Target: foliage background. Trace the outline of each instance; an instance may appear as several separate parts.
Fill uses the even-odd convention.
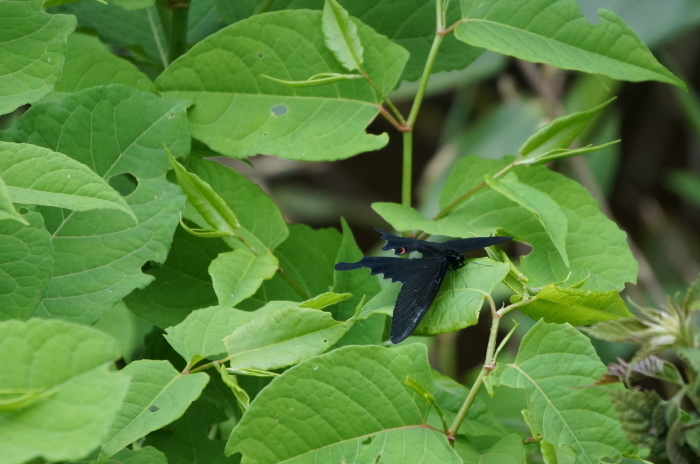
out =
[[[640,268],[640,284],[627,290],[636,300],[656,305],[694,279],[700,269],[697,245],[700,184],[697,136],[700,125],[700,108],[693,89],[698,77],[693,63],[697,50],[700,9],[694,2],[677,0],[664,5],[664,15],[658,15],[658,5],[652,2],[586,2],[583,7],[590,20],[597,21],[596,8],[602,6],[617,11],[655,52],[657,56],[689,85],[690,93],[659,83],[622,84],[597,76],[570,73],[485,53],[469,70],[438,74],[432,77],[428,97],[416,126],[414,180],[418,185],[412,202],[429,218],[437,211],[437,196],[456,156],[476,153],[487,158],[515,152],[538,125],[557,116],[590,108],[620,94],[620,98],[596,121],[581,140],[597,144],[621,137],[623,144],[610,146],[596,154],[556,162],[553,168],[576,179],[594,194],[604,211],[629,232]],[[344,161],[309,163],[265,157],[252,158],[253,168],[240,161],[221,160],[249,176],[266,190],[280,207],[286,223],[302,223],[317,227],[337,227],[339,214],[348,218],[362,239],[364,251],[370,251],[377,241],[365,225],[386,226],[369,206],[373,202],[399,201],[401,170],[401,148],[392,129],[378,118],[369,129],[374,134],[393,133],[392,143],[380,151],[366,153]],[[124,424],[122,430],[101,442],[106,455],[130,452],[121,448],[144,435],[139,430],[156,430],[184,414],[171,428],[153,432],[142,442],[141,459],[150,453],[149,445],[172,450],[177,448],[178,435],[202,429],[216,412],[200,400],[185,413],[186,406],[197,397],[209,379],[202,372],[179,375],[185,364],[166,345],[157,330],[147,335],[148,326],[135,319],[121,320],[124,307],[117,307],[98,322],[98,327],[118,334],[126,346],[137,347],[125,355],[124,362],[141,357],[146,358],[129,364],[122,371],[132,375],[144,392],[152,388],[159,401],[178,400],[178,406],[155,415],[157,408]],[[45,395],[63,398],[69,388],[86,389],[92,384],[115,389],[110,402],[98,403],[98,394],[91,398],[90,408],[111,411],[123,400],[126,405],[143,406],[133,391],[124,398],[122,379],[105,368],[118,348],[87,327],[78,334],[57,325],[52,328],[71,348],[86,340],[97,349],[83,362],[95,369],[88,373],[70,372],[78,378],[60,391],[29,390],[5,407],[21,409],[34,402],[45,405]],[[294,226],[291,240],[284,242],[285,234],[267,236],[255,230],[256,247],[274,251],[254,258],[240,248],[222,257],[217,270],[236,269],[230,263],[249,262],[258,282],[274,273],[278,257],[284,266],[330,244],[349,256],[357,254],[350,244],[329,231],[316,235],[324,246],[307,243],[308,226]],[[488,330],[482,324],[458,334],[440,335],[430,342],[433,366],[469,385],[474,374],[469,368],[482,362]],[[159,193],[166,191],[178,196],[161,176],[169,166],[163,161],[152,164],[141,163],[133,172],[138,173],[140,185],[134,210],[156,238],[172,235],[173,224],[166,225],[161,216],[174,213],[179,203],[158,204]],[[114,105],[115,120],[95,121],[109,127],[126,115],[124,107],[152,119],[149,124],[183,128],[184,103],[163,103],[153,98],[133,99],[121,88],[107,90],[99,103],[87,99],[67,98],[74,108],[98,106],[106,101]],[[67,78],[58,84],[54,95],[15,125],[19,112],[0,119],[0,128],[12,128],[3,134],[3,143],[31,141],[60,151],[61,147],[80,155],[80,149],[60,144],[72,142],[43,131],[41,108],[50,108],[51,101],[76,90],[61,86],[72,81]],[[269,323],[290,324],[294,316],[309,326],[318,325],[323,332],[322,343],[335,343],[348,327],[317,310],[335,302],[313,297],[301,307],[279,305],[259,309]],[[246,288],[229,289],[224,281],[214,281],[214,294],[200,295],[201,301],[184,302],[179,314],[166,307],[154,312],[150,291],[130,295],[125,300],[134,314],[147,314],[150,321],[163,328],[180,321],[193,305],[214,304],[223,293],[232,291],[230,306],[250,296]],[[256,2],[201,2],[192,5],[189,41],[195,42],[220,28],[241,13],[256,7]],[[105,29],[106,17],[144,6],[139,2],[123,1],[126,10],[83,2],[55,9],[77,14],[83,33],[99,25],[104,38],[126,46],[124,31]],[[49,300],[40,312],[95,322],[102,314],[91,314],[91,303],[111,301],[116,295],[92,294],[88,291],[67,305],[65,295],[60,295],[63,305]],[[456,389],[455,385],[437,377],[433,379],[422,360],[424,353],[416,346],[396,349],[395,356],[403,357],[401,369],[413,369],[416,378],[425,385],[434,382],[438,391]],[[193,366],[200,356],[218,354],[219,345],[198,347],[202,351],[192,351],[188,332],[197,322],[168,331],[167,341]],[[535,343],[546,344],[551,326],[540,324],[523,336],[535,324],[523,317],[515,338],[524,338],[516,359],[526,365],[533,353],[527,350]],[[500,419],[515,427],[525,400],[515,392],[492,403],[484,394],[481,399],[494,409]],[[133,57],[160,55],[156,46],[139,35],[148,36],[148,16],[141,16],[130,33],[141,46],[115,49]],[[363,352],[376,361],[387,354],[375,346],[357,351],[340,348],[324,359],[332,373],[331,360],[350,364],[357,361],[356,372],[363,372],[362,367],[376,367],[361,357],[342,359],[343,354]],[[224,371],[218,384],[235,391],[238,403],[246,405],[247,390],[256,392],[269,380],[241,377],[242,388]],[[145,140],[134,149],[133,156],[144,157],[164,143],[174,152],[182,151],[189,133],[185,130],[169,140]],[[3,326],[5,348],[24,341],[21,330],[37,334],[50,330],[41,319],[20,328],[12,323]],[[240,310],[230,314],[213,308],[205,315],[215,321],[224,335],[245,322],[249,313]],[[136,254],[124,253],[123,262],[162,261],[168,250],[150,244],[147,238],[137,237],[144,242]],[[240,178],[192,159],[186,168],[211,182],[237,182]],[[226,451],[243,450],[280,443],[249,444],[245,438],[236,443],[236,436],[245,436],[251,423],[261,411],[257,410],[245,418],[232,437]],[[327,288],[323,273],[307,266],[294,271],[307,274],[309,286],[303,289],[311,298]],[[62,217],[46,215],[47,230],[59,238],[53,242],[57,249],[76,246],[67,231],[55,228]],[[410,416],[385,417],[387,426],[425,421],[429,408],[422,402]],[[282,224],[272,204],[258,204],[255,211],[237,212],[244,223],[264,210],[268,221]],[[293,395],[295,382],[313,376],[316,368],[304,363],[284,377]],[[631,350],[627,345],[597,343],[599,354],[605,362]],[[408,113],[409,97],[416,91],[409,82],[391,94],[404,113]],[[25,365],[41,365],[55,353],[46,347],[35,347],[35,353],[26,353]],[[267,356],[267,370],[291,366],[300,361],[298,353],[287,357]],[[493,383],[516,388],[521,379],[514,369],[499,371]],[[332,314],[340,321],[351,316],[360,296],[339,304]],[[251,368],[245,351],[232,354],[231,365],[243,370]],[[95,44],[83,35],[84,43],[72,42],[69,53],[86,53]],[[99,257],[102,244],[86,240],[80,244],[85,253]],[[586,347],[588,342],[582,335],[570,328],[554,335],[574,339]],[[506,435],[498,449],[523,447],[518,438]],[[314,254],[311,263],[324,262],[329,269],[337,255]],[[209,390],[206,395],[214,395],[223,410],[236,409],[225,397]],[[144,276],[124,271],[125,290]],[[294,424],[284,423],[275,428],[278,438],[295,430]],[[547,428],[534,417],[529,429],[520,430],[523,435]],[[160,71],[145,61],[137,64],[153,79]],[[245,326],[249,337],[264,333],[266,326]],[[201,251],[210,260],[223,250],[214,245]],[[576,361],[596,360],[592,352],[583,347]],[[131,83],[136,88],[153,91],[153,83],[146,80]],[[402,370],[394,372],[397,393],[405,394],[401,381]],[[51,441],[42,442],[47,458],[54,458]],[[417,77],[420,67],[410,61],[406,73]],[[256,308],[266,301],[253,298],[241,304]],[[116,189],[128,188],[128,177],[115,180]],[[411,401],[387,396],[386,401],[396,401],[397,409]],[[171,262],[188,263],[188,257],[172,254]],[[178,230],[175,241],[186,242],[192,238]],[[168,89],[168,77],[160,79],[159,85],[175,94],[179,89]],[[405,438],[406,445],[424,437],[419,429],[417,435]],[[512,251],[520,255],[528,253],[524,245],[515,245]],[[218,448],[211,448],[211,460],[223,459]],[[291,2],[271,2],[271,9],[283,8]],[[296,400],[302,403],[314,400],[303,392]],[[108,242],[113,232],[106,227],[101,238]],[[102,273],[96,279],[118,279],[122,277]],[[204,147],[195,143],[193,153],[207,153]],[[365,387],[369,388],[384,377],[376,375]],[[506,360],[515,357],[515,349],[502,354]],[[92,168],[101,176],[107,168],[99,165]],[[35,225],[40,222],[39,214],[28,214]],[[263,289],[275,293],[275,285],[263,284]],[[318,413],[316,420],[338,420]],[[380,50],[398,58],[399,50]],[[270,398],[273,403],[277,392],[263,390]],[[366,137],[368,147],[380,138]],[[467,394],[461,390],[452,392],[454,398]],[[117,141],[107,139],[98,141],[106,146]],[[254,187],[245,194],[257,199]],[[386,69],[387,81],[391,81],[392,69]],[[118,158],[109,168],[119,170]],[[532,402],[531,411],[538,410],[537,400]],[[207,268],[193,272],[207,276]],[[556,343],[552,343],[552,354],[558,354]],[[347,420],[335,425],[340,431]],[[302,1],[290,3],[296,6],[307,4]],[[283,299],[283,292],[270,299]],[[359,410],[348,417],[361,417]],[[155,31],[165,37],[170,31]],[[358,392],[342,391],[350,397]],[[567,413],[569,404],[559,406]],[[600,372],[586,379],[590,383]],[[125,239],[138,240],[124,233]],[[203,435],[199,444],[208,443]],[[91,164],[88,156],[81,161]],[[230,355],[233,348],[225,343]],[[157,274],[159,269],[145,269]],[[224,428],[220,437],[230,432]],[[145,343],[136,342],[145,336]]]

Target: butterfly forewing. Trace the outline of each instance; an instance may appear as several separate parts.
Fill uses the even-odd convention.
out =
[[[440,243],[445,249],[453,250],[462,253],[483,248],[509,240],[512,238],[510,237],[491,236],[493,237],[477,237],[453,240]]]

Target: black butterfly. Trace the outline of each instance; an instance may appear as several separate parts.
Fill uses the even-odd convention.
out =
[[[399,237],[380,229],[376,229],[387,243],[381,250],[393,250],[397,256],[416,251],[422,254],[421,258],[408,259],[387,257],[363,257],[360,261],[353,263],[340,262],[335,265],[335,270],[351,270],[365,267],[370,268],[372,275],[381,274],[395,282],[403,283],[395,305],[390,332],[390,339],[395,345],[409,336],[417,326],[434,300],[448,270],[456,270],[465,265],[465,258],[462,253],[510,240],[512,237],[477,237],[454,240],[441,243],[424,241],[409,237]]]

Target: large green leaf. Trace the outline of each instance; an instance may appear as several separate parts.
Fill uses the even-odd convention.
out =
[[[377,114],[381,98],[364,79],[347,80],[337,83],[311,87],[288,86],[265,77],[294,81],[303,81],[319,73],[344,73],[344,69],[326,47],[321,30],[321,12],[306,10],[294,10],[270,13],[249,18],[226,28],[199,43],[165,70],[155,82],[165,96],[192,101],[194,105],[189,114],[193,136],[216,151],[229,156],[243,158],[260,153],[308,161],[343,159],[361,152],[379,149],[387,143],[388,137],[367,134],[364,129]],[[364,69],[384,94],[394,89],[408,54],[403,49],[358,22],[358,35],[364,47]]]
[[[160,99],[152,94],[117,85],[90,88],[58,101],[35,105],[22,116],[14,128],[2,135],[15,141],[35,144],[66,154],[89,167],[100,176],[120,185],[135,188],[125,199],[138,219],[138,224],[122,213],[105,210],[70,212],[47,208],[42,209],[54,248],[54,273],[37,314],[67,318],[89,323],[94,322],[117,302],[136,288],[145,286],[152,278],[142,273],[141,268],[147,261],[164,262],[183,201],[178,188],[165,179],[168,162],[163,149],[164,142],[175,153],[187,152],[189,141],[184,103]]]
[[[579,6],[574,0],[530,0],[524,3],[518,0],[495,0],[488,2],[473,0],[460,0],[462,8],[462,19],[455,30],[456,38],[476,47],[481,47],[528,61],[548,63],[556,67],[606,75],[619,80],[636,81],[656,80],[685,88],[685,84],[658,62],[637,35],[613,12],[602,9],[598,11],[599,24],[593,26],[582,14]]]
[[[85,165],[72,159],[68,156],[34,145],[18,143],[9,143],[0,141],[0,172],[13,202],[23,204],[32,204],[70,209],[76,211],[86,211],[98,209],[110,209],[127,214],[133,221],[137,220],[133,212],[124,199],[101,177]]]
[[[128,377],[112,370],[112,364],[119,356],[118,344],[113,338],[95,329],[65,322],[35,319],[27,322],[11,321],[0,322],[0,357],[4,360],[3,373],[0,377],[0,450],[0,463],[6,464],[21,463],[40,458],[50,461],[61,461],[81,458],[98,446],[108,427],[121,405],[127,391]]]
[[[0,1],[0,62],[3,63],[0,74],[0,114],[6,114],[27,103],[35,103],[51,91],[62,70],[67,36],[75,29],[76,21],[74,17],[67,15],[50,15],[42,11],[42,0],[27,0],[23,1]]]
[[[402,80],[415,81],[421,77],[435,32],[435,0],[337,0],[350,14],[409,51],[410,55],[402,76]],[[444,39],[435,58],[433,72],[446,71],[465,68],[482,54],[483,50],[469,46],[457,40],[453,34],[448,34]],[[267,3],[268,11],[288,9],[322,9],[323,0],[274,0]],[[232,22],[251,16],[261,4],[260,0],[239,0],[229,4],[232,11],[227,17]],[[458,1],[453,1],[448,4],[447,26],[458,20],[460,16]]]
[[[126,398],[115,419],[109,428],[107,435],[102,441],[102,452],[105,457],[109,457],[133,442],[181,417],[192,402],[198,398],[209,379],[206,373],[183,375],[177,372],[168,361],[140,360],[128,364],[121,372],[130,375],[132,379]]]
[[[30,225],[26,226],[14,221],[0,221],[0,319],[7,319],[11,318],[26,320],[34,313],[51,279],[53,264],[53,251],[50,235],[46,229],[41,215],[36,212],[30,212],[23,216]]]
[[[626,234],[600,211],[600,207],[585,189],[575,182],[542,166],[516,167],[512,170],[518,182],[543,192],[558,204],[567,219],[566,253],[569,259],[569,267],[566,266],[551,238],[535,215],[529,210],[485,187],[484,175],[494,175],[508,164],[508,160],[489,160],[470,156],[460,159],[454,166],[442,192],[440,207],[444,208],[478,187],[482,188],[466,198],[447,214],[435,221],[426,220],[414,209],[387,203],[373,204],[374,208],[398,230],[420,229],[430,233],[451,236],[466,236],[469,232],[481,237],[498,232],[533,246],[532,252],[521,259],[521,268],[530,280],[529,285],[535,287],[563,281],[576,282],[585,280],[584,288],[596,290],[622,289],[625,282],[635,282],[637,273],[637,265],[627,243]]]
[[[426,349],[421,345],[414,344],[399,348],[347,346],[299,364],[278,377],[256,397],[230,437],[226,447],[227,454],[241,452],[243,464],[268,464],[284,462],[375,462],[379,458],[383,464],[408,462],[417,463],[460,463],[442,432],[425,427],[429,406],[420,396],[403,383],[407,376],[429,389],[432,384]]]
[[[534,428],[542,433],[543,438],[555,446],[570,446],[578,455],[577,463],[596,464],[605,456],[616,460],[629,445],[606,393],[593,385],[607,370],[599,359],[589,339],[569,325],[548,324],[540,321],[524,337],[514,362],[506,365],[499,364],[498,369],[488,378],[496,385],[502,385],[526,390],[528,405],[528,417]]]

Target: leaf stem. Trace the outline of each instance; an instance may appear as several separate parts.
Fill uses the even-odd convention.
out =
[[[438,214],[434,216],[432,220],[436,220],[443,217],[462,202],[480,190],[487,186],[485,181],[470,190],[459,197],[453,201],[439,212]],[[501,176],[507,172],[515,166],[513,161],[506,166],[498,172],[491,177],[497,178]]]
[[[190,0],[170,0],[166,3],[171,12],[170,24],[168,40],[169,44],[169,55],[168,59],[170,64],[186,52],[187,48],[188,16],[190,8]]]
[[[304,300],[308,300],[312,297],[298,285],[284,270],[281,266],[278,269],[279,275],[299,294]]]

